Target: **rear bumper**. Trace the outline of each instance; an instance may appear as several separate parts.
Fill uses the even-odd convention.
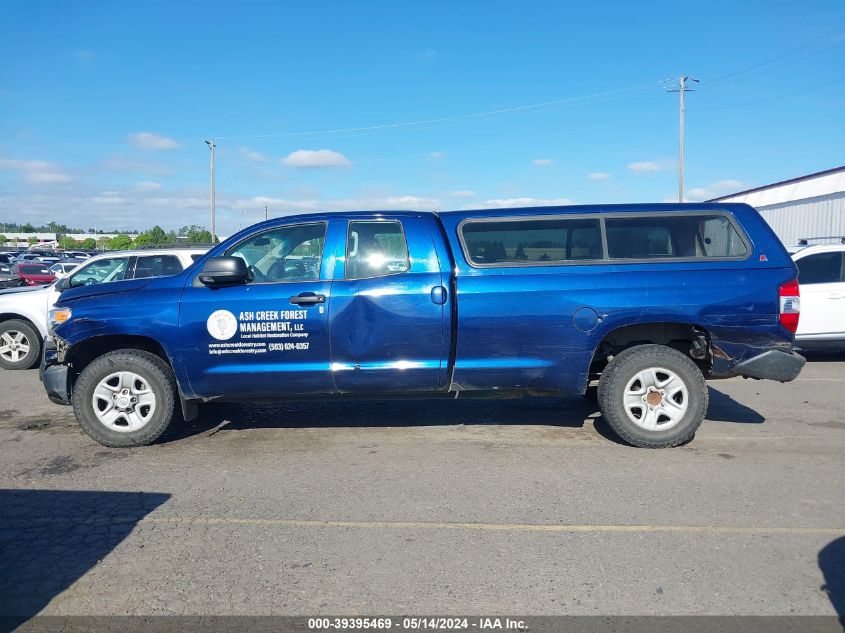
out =
[[[777,350],[771,350],[755,356],[736,365],[735,370],[737,375],[753,378],[774,380],[782,382],[793,381],[799,374],[806,362],[804,357],[794,352],[788,352]]]

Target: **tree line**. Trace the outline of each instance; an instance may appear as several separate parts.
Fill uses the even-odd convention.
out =
[[[24,224],[4,222],[1,229],[6,232],[19,233],[55,233],[59,234],[76,233],[74,234],[87,233],[93,235],[108,233],[115,233],[138,234],[138,230],[106,230],[89,227],[87,230],[79,227],[71,227],[53,221],[40,225],[34,225],[28,222]]]
[[[140,233],[120,233],[112,237],[88,237],[82,240],[77,240],[67,235],[62,235],[58,241],[58,247],[64,250],[126,250],[134,248],[182,244],[211,245],[212,239],[210,231],[199,225],[185,225],[177,231],[173,230],[166,232],[158,224],[153,227]],[[28,238],[27,242],[31,246],[39,243],[35,236]],[[0,246],[8,240],[5,235],[0,234]],[[53,232],[52,227],[44,231],[38,226],[38,230],[33,232]],[[68,233],[74,232],[78,233],[83,231],[67,230]],[[29,232],[22,230],[18,232]]]

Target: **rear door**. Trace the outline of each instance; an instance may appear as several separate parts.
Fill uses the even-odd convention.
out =
[[[435,244],[432,218],[407,215],[374,214],[340,221],[344,239],[339,248],[330,304],[330,325],[333,374],[339,392],[353,394],[430,392],[445,388],[449,346],[449,298]]]
[[[328,303],[331,289],[330,272],[324,264],[327,222],[309,221],[278,226],[251,235],[227,250],[225,254],[244,258],[254,278],[247,284],[211,289],[198,282],[196,273],[188,277],[180,308],[180,336],[183,360],[193,392],[201,397],[269,398],[293,395],[330,394],[335,391],[330,365],[331,361],[328,334]]]
[[[811,254],[796,260],[799,271],[799,279],[801,298],[801,311],[796,336],[823,339],[845,339],[845,281],[843,251],[827,251]]]

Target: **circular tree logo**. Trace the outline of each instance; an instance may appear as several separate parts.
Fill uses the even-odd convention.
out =
[[[217,310],[210,315],[207,321],[207,329],[210,335],[214,338],[221,341],[231,339],[237,331],[238,327],[237,319],[232,313],[227,310]]]

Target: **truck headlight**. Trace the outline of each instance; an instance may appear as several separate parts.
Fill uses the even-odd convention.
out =
[[[48,311],[48,320],[51,327],[54,327],[67,321],[71,318],[72,314],[71,308],[65,307],[58,308],[53,308]]]

